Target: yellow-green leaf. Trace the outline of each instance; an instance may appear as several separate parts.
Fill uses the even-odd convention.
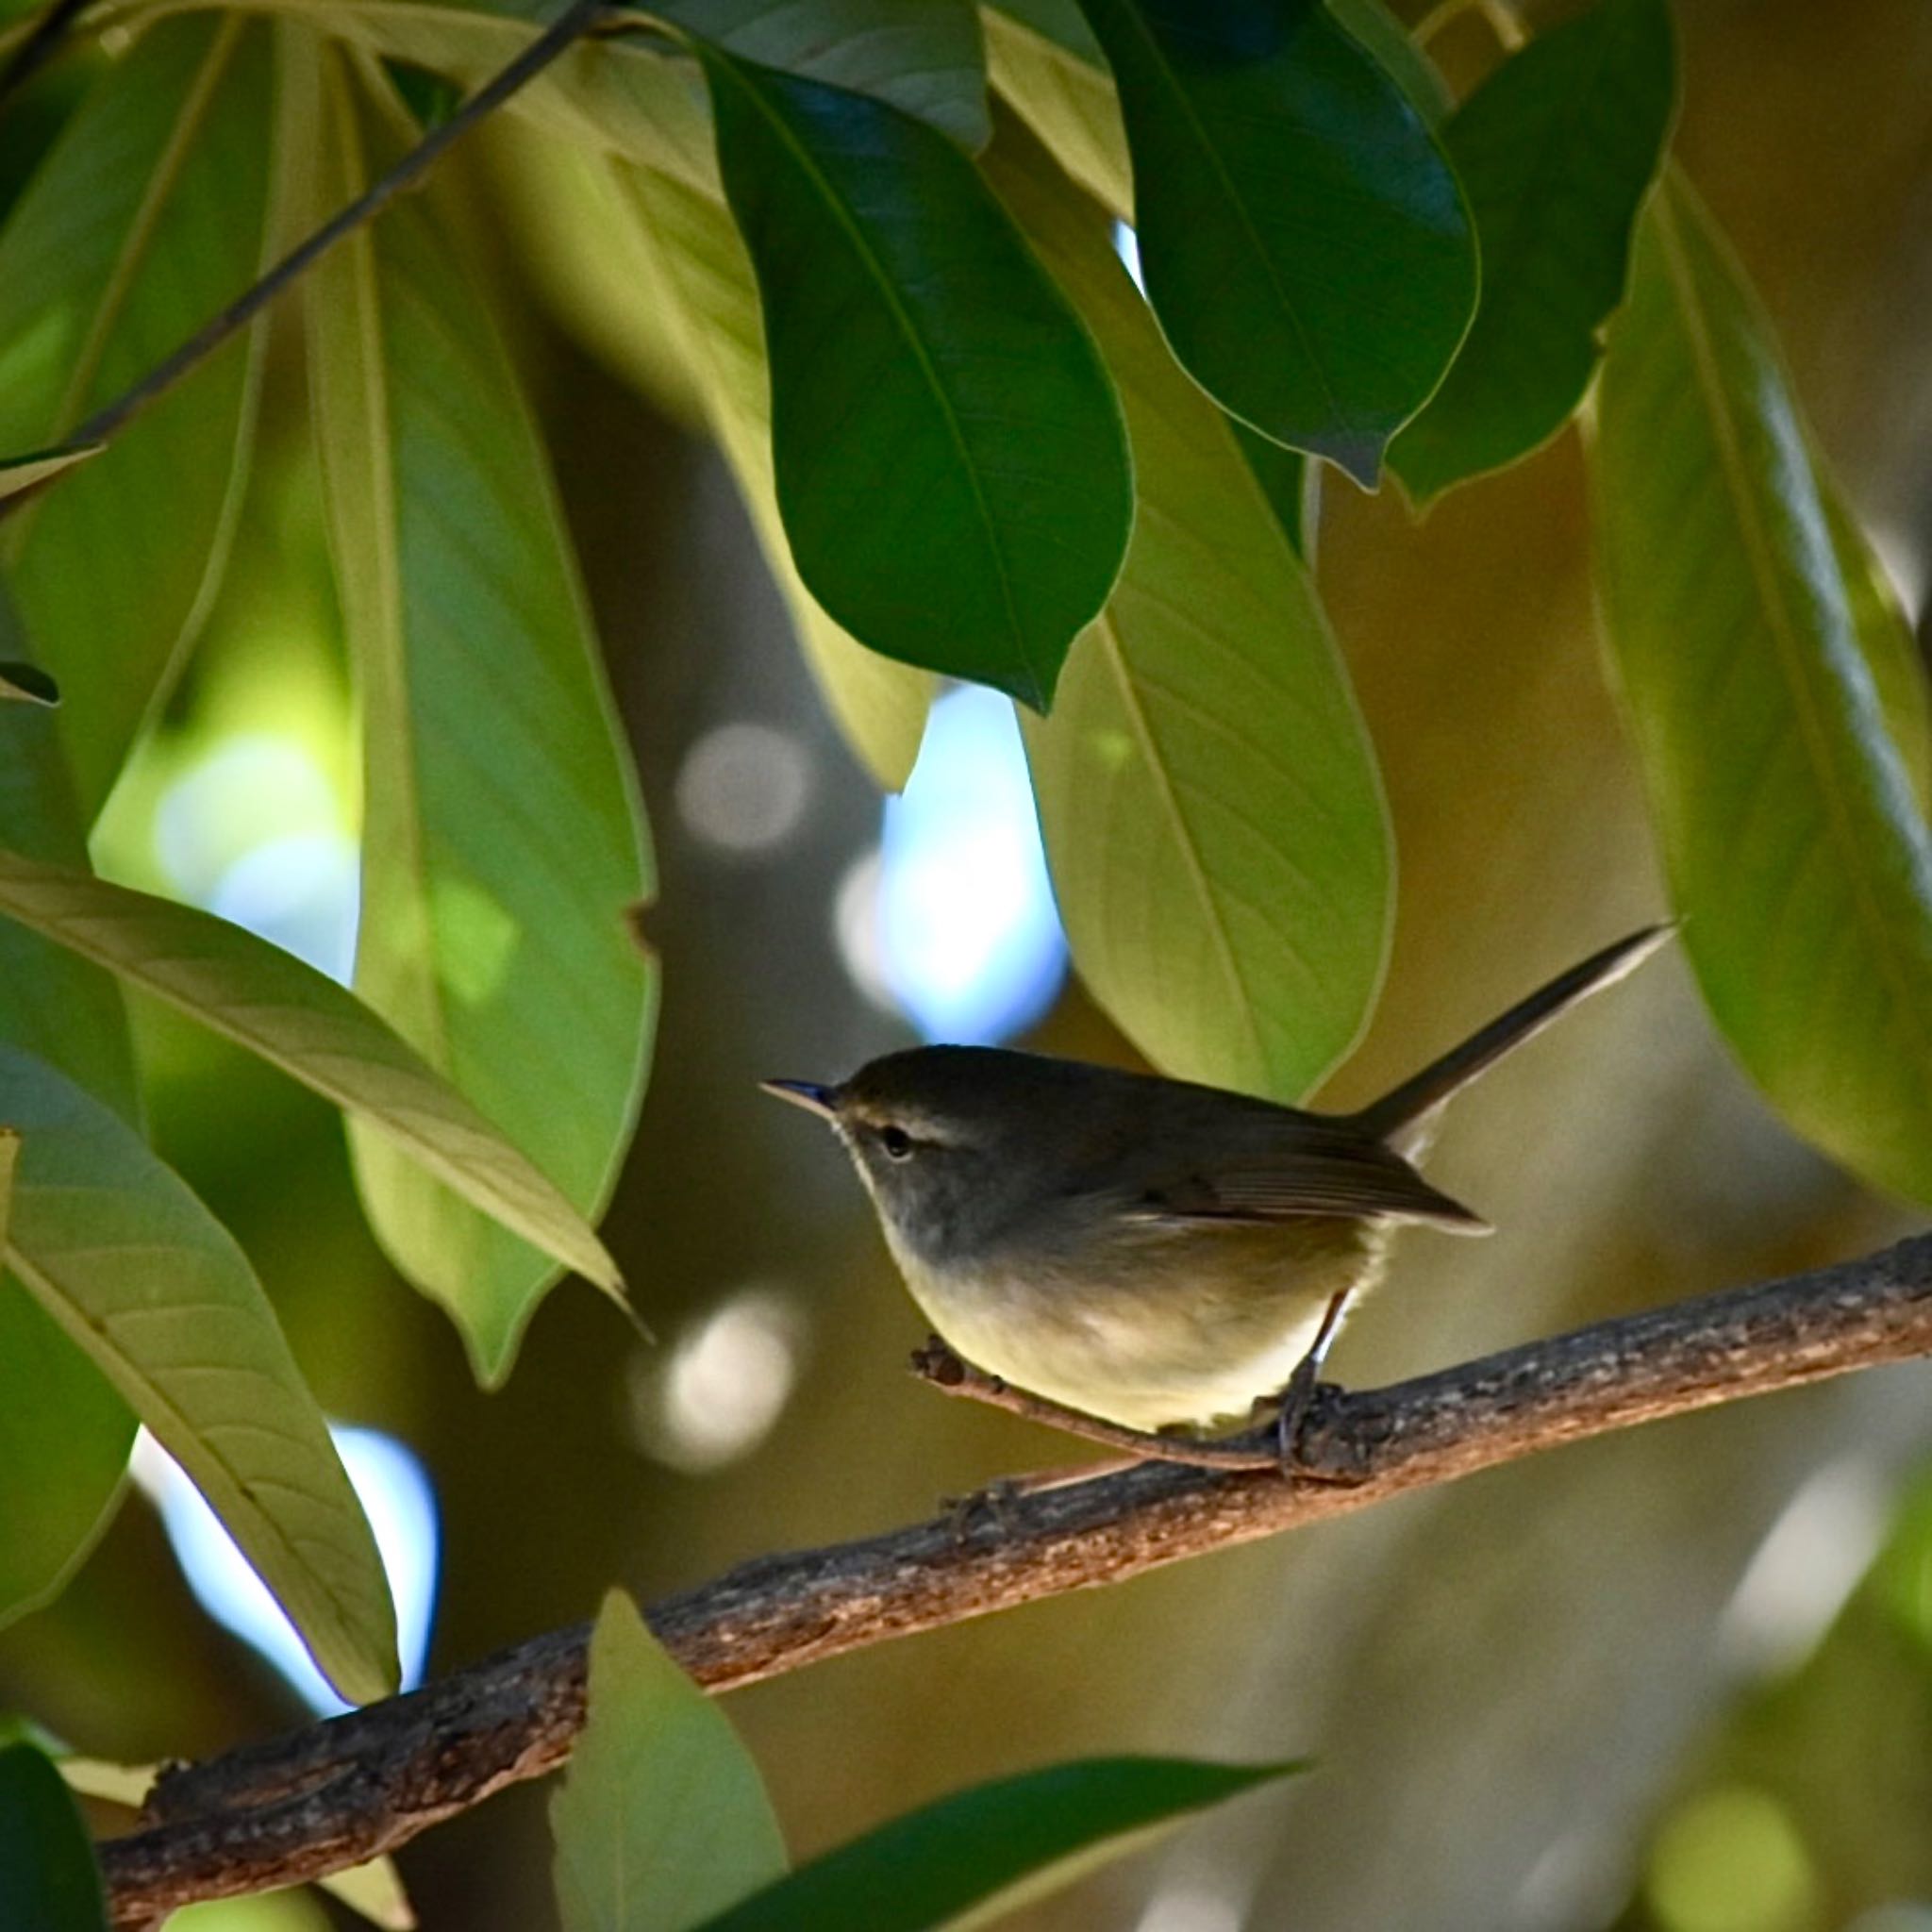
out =
[[[1051,868],[1077,970],[1104,1008],[1142,1052],[1169,1074],[1292,1099],[1306,1092],[1357,1039],[1379,988],[1391,914],[1393,860],[1374,754],[1314,589],[1222,416],[1178,368],[1111,247],[1107,221],[1017,125],[1008,125],[990,152],[989,175],[1093,328],[1124,398],[1135,457],[1139,509],[1125,568],[1104,615],[1074,645],[1052,718],[1028,724],[1027,743]]]
[[[613,1591],[606,1599],[590,1644],[587,1721],[550,1813],[556,1843],[555,1881],[564,1932],[686,1932],[787,1871],[783,1839],[757,1768],[725,1715],[663,1651],[626,1595]]]
[[[15,1274],[106,1376],[194,1482],[294,1624],[323,1674],[344,1697],[360,1703],[393,1691],[397,1679],[394,1620],[375,1540],[274,1312],[239,1246],[181,1180],[122,1121],[37,1058],[0,1045],[0,1116],[24,1137],[6,1256]]]
[[[314,415],[339,594],[362,695],[365,763],[364,874],[356,985],[374,1007],[592,1220],[608,1201],[636,1116],[655,1014],[656,971],[632,940],[627,914],[651,893],[641,808],[543,453],[489,305],[432,193],[409,197],[338,248],[307,278]],[[549,1257],[483,1216],[376,1135],[351,1124],[357,1179],[378,1238],[407,1275],[452,1312],[484,1380],[507,1374],[525,1324],[558,1273]],[[307,175],[320,209],[351,200],[410,135],[383,74],[288,26],[282,74],[289,142],[313,158]]]

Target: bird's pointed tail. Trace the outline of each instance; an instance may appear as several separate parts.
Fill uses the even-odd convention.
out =
[[[1377,1139],[1388,1141],[1415,1129],[1459,1090],[1580,1001],[1628,974],[1675,934],[1674,924],[1647,927],[1607,947],[1557,977],[1410,1078],[1353,1116],[1354,1123]]]

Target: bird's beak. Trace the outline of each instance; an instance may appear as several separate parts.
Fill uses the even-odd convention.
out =
[[[758,1082],[762,1091],[829,1121],[837,1117],[837,1108],[834,1090],[815,1083],[788,1079],[769,1079]]]

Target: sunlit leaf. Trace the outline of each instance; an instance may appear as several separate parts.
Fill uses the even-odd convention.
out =
[[[587,1721],[550,1811],[556,1845],[555,1880],[564,1932],[685,1932],[787,1871],[783,1839],[756,1765],[724,1713],[662,1650],[626,1596],[608,1595],[591,1637]]]
[[[770,391],[757,288],[736,228],[723,206],[666,175],[616,163],[608,171],[610,236],[606,245],[633,245],[641,260],[634,300],[651,302],[656,320],[675,331],[685,369],[695,378],[712,429],[733,471],[790,611],[808,662],[841,729],[875,778],[889,790],[903,787],[917,755],[934,682],[932,675],[864,649],[829,618],[799,579],[780,521],[774,486],[770,432]]]
[[[0,1925],[34,1932],[107,1932],[106,1903],[91,1840],[77,1805],[47,1757],[31,1743],[0,1746]]]
[[[774,73],[705,47],[726,192],[758,275],[770,371],[776,495],[798,574],[826,612],[864,644],[905,661],[995,686],[1043,711],[1073,637],[1099,609],[1119,570],[1132,510],[1128,461],[1116,399],[1090,339],[962,154],[921,124],[868,98]]]
[[[1174,364],[1110,246],[1105,220],[1017,127],[1002,131],[989,158],[990,176],[1095,329],[1124,396],[1136,455],[1139,510],[1127,564],[1104,617],[1075,645],[1054,716],[1027,738],[1050,864],[1077,969],[1101,1004],[1148,1058],[1170,1074],[1294,1099],[1312,1086],[1357,1037],[1380,985],[1393,887],[1389,829],[1371,748],[1317,596],[1223,418]]]
[[[356,984],[364,996],[591,1220],[607,1203],[636,1115],[655,1011],[656,974],[630,938],[625,912],[650,894],[640,808],[545,459],[487,302],[432,197],[414,196],[340,247],[308,279],[314,409],[339,592],[364,705],[364,868]],[[549,1256],[479,1214],[384,1138],[352,1124],[356,1176],[377,1236],[406,1274],[451,1311],[485,1380],[507,1374],[525,1323],[557,1274]],[[314,158],[308,175],[321,209],[347,202],[408,138],[380,77],[289,29],[283,90],[290,142]]]
[[[1133,204],[1131,172],[1118,98],[1096,47],[1091,59],[1038,27],[1011,17],[1010,9],[989,9],[986,18],[989,67],[994,86],[1045,144],[1064,170],[1120,219],[1130,217]],[[1071,0],[1067,8],[1082,40],[1091,40]]]
[[[157,25],[99,78],[14,208],[0,237],[0,449],[57,445],[96,407],[121,393],[255,280],[262,266],[272,89],[266,28],[234,16],[205,16]],[[225,560],[253,432],[258,329],[228,343],[93,459],[26,503],[0,529],[0,554],[40,660],[57,676],[67,699],[62,724],[84,815],[96,811],[137,731],[161,695],[204,612]]]
[[[275,1315],[239,1246],[173,1171],[123,1122],[44,1063],[9,1046],[0,1048],[0,1115],[23,1135],[7,1251],[13,1273],[102,1372],[199,1489],[292,1620],[323,1673],[345,1698],[361,1702],[394,1690],[397,1674],[393,1617],[375,1541]]]
[[[0,460],[0,499],[21,493],[101,453],[106,446],[97,442],[73,447],[28,454]]]
[[[418,1922],[394,1862],[387,1857],[379,1857],[318,1879],[315,1884],[362,1919],[387,1932],[412,1932]]]
[[[824,1856],[708,1923],[704,1932],[842,1932],[861,1924],[870,1932],[950,1932],[991,1923],[1171,1831],[1206,1807],[1306,1768],[1298,1763],[1249,1766],[1171,1758],[1124,1757],[1074,1761],[974,1787],[907,1814]]]
[[[133,1415],[100,1373],[16,1280],[0,1280],[0,1625],[49,1600],[77,1566],[113,1513],[135,1427]],[[48,1060],[132,1124],[139,1108],[133,1056],[122,994],[108,974],[20,925],[0,919],[0,1037]],[[85,843],[55,718],[42,708],[0,706],[0,841],[62,863],[85,862]],[[11,654],[26,648],[10,606],[0,592],[0,649]]]
[[[1668,0],[1601,0],[1589,12],[1541,35],[1505,62],[1451,118],[1443,134],[1474,213],[1482,257],[1482,291],[1475,320],[1442,386],[1391,449],[1390,463],[1419,505],[1457,482],[1518,459],[1557,433],[1581,400],[1598,360],[1600,331],[1623,295],[1633,224],[1660,161],[1675,101],[1675,60]]]
[[[575,1207],[468,1099],[363,1002],[295,956],[212,914],[0,849],[0,913],[163,1000],[276,1066],[381,1133],[425,1171],[588,1279],[613,1291],[620,1285],[617,1268]]]
[[[1475,243],[1456,178],[1428,126],[1398,84],[1323,5],[1279,0],[1081,0],[1114,73],[1133,163],[1136,226],[1147,292],[1176,358],[1227,410],[1275,441],[1327,458],[1372,488],[1386,442],[1435,390],[1467,327],[1476,298]]]
[[[1921,1200],[1932,1200],[1932,840],[1886,717],[1858,626],[1871,608],[1870,584],[1850,583],[1812,465],[1806,434],[1770,330],[1742,275],[1692,193],[1671,178],[1641,223],[1628,299],[1613,332],[1602,376],[1593,466],[1606,627],[1690,959],[1713,1015],[1741,1061],[1790,1123],[1862,1177]]]

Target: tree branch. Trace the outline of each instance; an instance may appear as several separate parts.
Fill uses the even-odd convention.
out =
[[[1322,1391],[1301,1437],[1305,1457],[1321,1482],[1291,1484],[1274,1472],[1235,1473],[1155,1463],[844,1545],[761,1558],[654,1607],[650,1624],[699,1683],[723,1690],[846,1652],[1073,1590],[1117,1582],[1162,1565],[1311,1523],[1590,1436],[1932,1351],[1932,1235],[1861,1259],[1587,1327],[1376,1391]],[[508,1783],[560,1765],[582,1722],[586,1625],[538,1636],[413,1693],[161,1776],[139,1831],[100,1847],[117,1926],[145,1926],[173,1907],[308,1880],[388,1851]]]
[[[598,26],[611,0],[573,0],[542,32],[358,197],[340,210],[153,369],[63,438],[61,447],[107,442],[250,323],[287,287],[338,242],[376,215],[398,195],[413,185],[454,142]],[[0,500],[0,522],[58,481],[63,470],[43,482]],[[30,40],[16,58],[16,64],[35,49]],[[60,15],[58,6],[48,16],[49,23]]]

